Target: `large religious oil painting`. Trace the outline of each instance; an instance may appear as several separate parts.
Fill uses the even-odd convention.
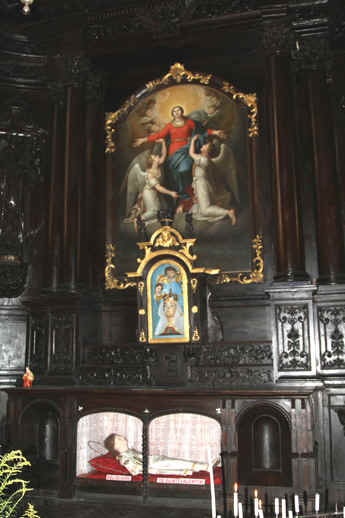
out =
[[[115,245],[115,261],[118,274],[136,270],[137,242],[147,239],[162,225],[162,218],[168,214],[172,224],[183,236],[196,238],[195,249],[199,263],[208,268],[219,268],[222,273],[218,279],[222,282],[245,279],[249,282],[262,281],[261,239],[256,229],[254,203],[255,139],[258,131],[256,121],[257,107],[255,94],[242,94],[229,84],[218,80],[209,75],[196,74],[186,71],[183,65],[175,64],[163,78],[149,83],[115,112],[107,114],[106,130],[107,136],[107,241]]]

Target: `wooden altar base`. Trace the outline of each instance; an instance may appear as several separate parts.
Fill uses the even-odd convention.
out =
[[[132,497],[130,503],[127,498],[116,495],[116,501],[113,497],[104,495],[95,496],[91,499],[89,494],[86,499],[79,497],[72,499],[63,499],[52,496],[43,496],[30,494],[30,500],[42,518],[60,518],[63,516],[69,518],[164,518],[210,518],[211,514],[210,501],[185,500],[173,498],[169,499],[151,498],[144,504],[141,497],[136,503]],[[218,509],[217,514],[223,515],[223,509]]]

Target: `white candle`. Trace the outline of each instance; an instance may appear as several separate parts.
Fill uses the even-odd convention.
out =
[[[299,497],[296,493],[294,496],[294,501],[295,513],[298,514],[299,514]]]
[[[210,478],[210,486],[211,500],[211,504],[212,518],[216,518],[216,510],[215,491],[214,480],[213,471],[213,467],[211,459],[210,447],[208,445],[207,449]]]
[[[288,518],[293,518],[293,512],[294,511],[290,510],[288,512]]]
[[[282,518],[286,518],[286,499],[284,498],[282,498],[281,502]]]
[[[258,492],[255,488],[254,493],[254,514],[257,518],[258,514],[259,507],[258,498]]]
[[[345,505],[343,508],[343,518],[345,518]]]
[[[243,507],[241,502],[239,502],[238,507],[238,518],[243,518]]]
[[[237,517],[238,517],[238,485],[235,481],[234,488],[233,502],[234,510],[234,516]]]
[[[315,495],[315,512],[319,512],[320,508],[320,495],[321,494],[317,493]]]
[[[263,500],[259,499],[258,504],[259,509],[258,512],[258,518],[264,518],[264,516],[262,508],[262,501]]]
[[[277,497],[275,497],[274,502],[275,511],[275,515],[278,516],[279,514],[279,498]]]

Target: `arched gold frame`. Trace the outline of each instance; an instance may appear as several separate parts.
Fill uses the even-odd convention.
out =
[[[213,77],[211,74],[207,75],[199,73],[193,73],[185,69],[181,63],[175,63],[171,67],[169,72],[161,78],[148,82],[145,86],[145,94],[150,94],[160,88],[179,84],[183,81],[189,83],[195,82],[204,85],[212,86],[212,81]],[[257,97],[255,93],[245,94],[236,90],[236,88],[226,81],[223,81],[219,84],[214,85],[226,94],[231,96],[233,100],[237,100],[244,104],[248,107],[249,128],[248,133],[251,138],[258,135],[257,112]],[[114,139],[116,132],[116,125],[121,119],[125,118],[140,99],[140,95],[133,95],[126,100],[119,110],[107,114],[105,127],[106,137],[106,153],[113,153],[116,149]]]
[[[147,83],[144,90],[126,100],[118,111],[107,114],[105,127],[106,139],[106,153],[110,154],[116,151],[116,146],[114,140],[116,138],[117,124],[126,118],[137,103],[141,100],[144,95],[152,94],[155,90],[183,83],[192,83],[215,87],[227,95],[231,96],[232,100],[241,102],[247,106],[249,123],[248,130],[248,136],[252,139],[258,135],[257,112],[257,97],[255,93],[244,94],[226,81],[219,81],[210,74],[194,73],[185,69],[181,63],[176,63],[170,67],[169,72],[160,78]],[[253,254],[251,271],[237,272],[222,272],[218,269],[214,269],[213,273],[217,271],[216,284],[236,283],[243,284],[259,283],[264,281],[263,240],[261,234],[256,233],[252,241]],[[134,273],[127,273],[120,279],[117,274],[115,265],[116,251],[115,244],[109,243],[106,246],[105,288],[122,290],[138,285],[132,278]],[[144,243],[138,243],[139,248],[147,250]],[[186,249],[189,254],[190,243]],[[186,242],[196,240],[182,240]],[[148,255],[152,256],[152,249]],[[154,235],[162,230],[160,228]],[[208,269],[207,273],[213,271]],[[139,264],[142,259],[138,259]]]
[[[155,262],[153,266],[149,270],[146,280],[147,303],[148,335],[148,343],[167,343],[167,338],[159,338],[154,336],[153,327],[153,305],[151,285],[152,276],[154,272],[160,265],[168,263],[174,265],[174,267],[178,269],[182,278],[182,297],[184,305],[183,315],[184,329],[183,336],[174,338],[169,341],[176,343],[187,343],[190,341],[189,336],[190,331],[189,326],[189,299],[187,295],[188,287],[188,278],[185,269],[176,261],[172,258],[164,255],[163,258]]]

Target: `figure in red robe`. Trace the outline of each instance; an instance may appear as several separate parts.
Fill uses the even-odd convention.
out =
[[[191,137],[197,133],[201,135],[201,139],[205,136],[212,134],[220,138],[225,138],[224,132],[220,130],[206,130],[197,122],[184,116],[184,109],[180,106],[175,106],[171,112],[173,119],[161,130],[146,137],[136,139],[133,144],[135,148],[147,142],[154,142],[165,137],[167,141],[168,156],[165,163],[167,188],[177,192],[181,200],[186,200],[192,198],[192,173],[193,161],[189,154],[189,142]]]

